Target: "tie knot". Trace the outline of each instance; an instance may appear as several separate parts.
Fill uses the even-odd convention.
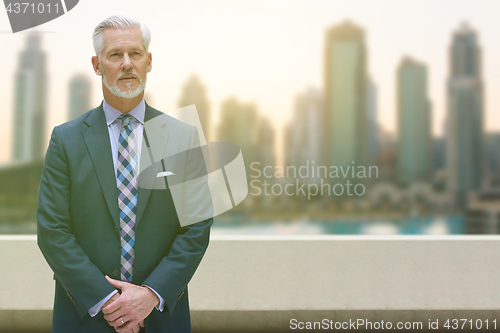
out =
[[[128,114],[124,114],[120,116],[120,117],[122,121],[122,128],[127,126],[129,125],[131,120],[131,116]]]

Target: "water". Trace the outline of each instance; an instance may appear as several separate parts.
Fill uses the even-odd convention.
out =
[[[434,217],[417,217],[402,219],[374,219],[370,220],[364,219],[340,220],[312,220],[305,218],[290,220],[257,220],[236,215],[230,216],[216,217],[211,233],[213,235],[399,235],[464,235],[464,218],[460,216]],[[32,221],[24,224],[0,224],[0,234],[36,234],[36,222]]]
[[[399,235],[464,235],[464,218],[460,216],[449,216],[447,217],[415,217],[403,219],[391,220],[376,219],[372,220],[310,220],[306,218],[286,221],[282,220],[261,220],[257,221],[247,220],[243,218],[216,218],[212,230],[211,234],[216,235]]]

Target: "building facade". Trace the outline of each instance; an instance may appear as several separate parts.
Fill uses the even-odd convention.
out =
[[[447,87],[448,112],[447,145],[447,172],[448,178],[447,187],[455,199],[456,207],[464,207],[470,194],[481,190],[484,163],[483,126],[483,85],[481,73],[481,51],[479,46],[477,33],[464,23],[453,35],[450,51],[450,74]]]
[[[415,182],[430,182],[432,174],[431,151],[432,146],[431,131],[431,113],[427,85],[428,79],[426,66],[410,58],[407,57],[402,60],[397,72],[397,84],[398,136],[398,156],[397,161],[398,179],[398,183],[402,185],[409,185]]]
[[[46,142],[45,136],[47,87],[46,59],[45,54],[41,48],[41,36],[37,34],[27,36],[25,49],[20,53],[18,67],[15,76],[14,105],[12,152],[13,161],[26,162],[42,160],[45,154]]]
[[[90,103],[91,83],[90,79],[86,76],[81,74],[75,74],[71,79],[69,85],[69,92],[68,119],[71,120],[75,119],[82,115],[91,109]]]
[[[354,165],[367,165],[367,94],[367,52],[365,42],[365,34],[363,29],[349,22],[346,22],[331,28],[327,31],[324,58],[324,86],[325,90],[324,111],[324,140],[325,144],[324,153],[326,164],[347,167]]]

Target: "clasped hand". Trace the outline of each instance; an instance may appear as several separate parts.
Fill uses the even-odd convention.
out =
[[[159,303],[159,299],[153,291],[146,287],[138,286],[124,281],[116,280],[106,276],[107,281],[116,288],[121,290],[121,294],[115,293],[103,306],[102,311],[107,322],[119,333],[139,333],[140,327],[144,327],[144,319],[151,313],[155,306]]]

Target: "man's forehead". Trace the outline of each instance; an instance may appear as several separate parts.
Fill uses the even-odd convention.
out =
[[[103,42],[105,48],[113,47],[128,46],[134,46],[144,48],[143,43],[143,38],[141,29],[138,27],[132,27],[130,28],[108,28],[103,31]]]

